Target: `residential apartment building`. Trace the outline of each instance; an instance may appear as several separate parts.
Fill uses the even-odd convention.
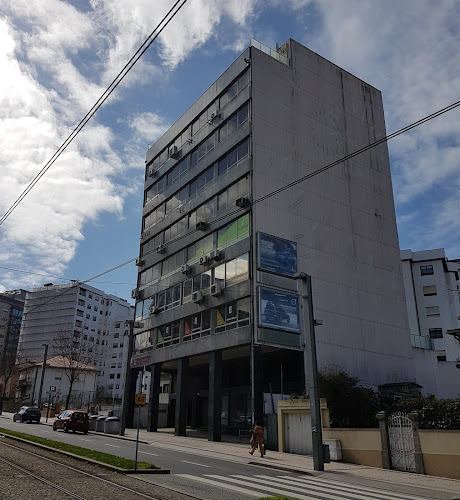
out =
[[[433,394],[439,398],[460,398],[460,283],[459,279],[460,260],[449,261],[446,257],[444,249],[437,249],[413,252],[409,249],[401,251],[401,257],[409,324],[411,343],[413,350],[414,365],[417,381],[421,386],[423,395]]]
[[[366,386],[403,382],[414,383],[387,145],[382,144],[301,183],[290,184],[386,135],[381,95],[379,91],[291,39],[275,52],[255,41],[147,152],[138,284],[132,295],[136,300],[134,353],[131,360],[131,380],[126,396],[132,401],[140,371],[149,370],[152,382],[149,389],[149,431],[157,428],[161,373],[172,375],[168,425],[174,425],[176,434],[185,435],[186,425],[208,427],[209,439],[219,440],[222,432],[234,432],[263,417],[263,393],[302,393],[305,387],[303,371],[304,329],[300,316],[296,272],[312,275],[315,315],[324,324],[316,330],[319,369],[339,369],[359,378]],[[128,426],[132,420],[133,406],[127,416]]]
[[[98,368],[97,387],[98,395],[110,398],[121,398],[123,392],[124,374],[127,352],[125,341],[128,331],[125,322],[133,319],[134,308],[124,299],[108,294],[87,284],[81,285],[73,283],[64,285],[45,285],[28,293],[26,297],[18,349],[18,362],[41,361],[44,355],[44,345],[48,345],[48,358],[70,353],[70,348],[74,349],[78,361]]]

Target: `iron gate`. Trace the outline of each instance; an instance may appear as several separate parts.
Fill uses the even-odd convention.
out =
[[[416,472],[415,459],[414,435],[411,421],[405,413],[399,412],[395,412],[388,418],[388,429],[391,457],[392,468],[396,470],[414,472]]]

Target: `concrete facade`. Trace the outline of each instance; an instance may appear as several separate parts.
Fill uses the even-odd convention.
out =
[[[409,249],[401,251],[401,256],[412,350],[417,381],[422,387],[422,395],[434,394],[437,398],[460,398],[460,341],[448,332],[456,330],[460,339],[460,313],[459,286],[460,262],[455,260],[449,262],[443,249],[437,249],[413,252]]]
[[[312,276],[315,317],[324,322],[316,333],[319,368],[342,369],[369,386],[414,381],[387,147],[382,145],[274,196],[267,196],[312,172],[386,135],[380,92],[291,39],[276,52],[254,42],[192,106],[147,152],[138,287],[132,292],[136,301],[135,348],[131,363],[134,378],[143,367],[152,372],[159,367],[172,376],[171,407],[177,434],[184,434],[187,425],[207,427],[211,440],[219,440],[220,432],[249,428],[254,419],[263,418],[263,393],[301,393],[304,388],[302,334],[296,333],[295,315],[284,313],[284,327],[267,327],[263,320],[261,285],[273,293],[280,291],[297,301],[297,282],[289,277],[262,270],[258,258],[260,232],[297,244],[297,270]]]
[[[45,352],[42,344],[48,344],[48,359],[60,354],[56,341],[60,337],[68,337],[69,342],[82,343],[86,351],[79,360],[98,368],[97,383],[99,395],[110,398],[121,398],[123,393],[124,372],[127,356],[127,348],[125,341],[128,331],[124,321],[133,319],[133,307],[125,300],[102,291],[86,284],[78,286],[73,285],[50,285],[35,289],[27,294],[25,304],[18,349],[18,363],[41,361]]]

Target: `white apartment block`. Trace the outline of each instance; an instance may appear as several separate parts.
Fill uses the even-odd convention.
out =
[[[17,358],[19,362],[42,360],[44,355],[44,344],[48,344],[48,359],[60,354],[55,342],[57,338],[64,337],[75,343],[83,342],[86,350],[84,362],[98,368],[97,385],[98,394],[106,397],[121,398],[123,393],[124,375],[124,367],[126,362],[128,329],[124,322],[133,319],[133,307],[124,299],[108,294],[87,284],[81,285],[73,283],[64,285],[46,285],[29,292],[26,297],[19,341]]]
[[[422,395],[434,394],[437,398],[460,398],[460,341],[458,336],[460,332],[460,260],[449,261],[446,257],[444,249],[437,249],[413,252],[409,249],[401,251],[402,267],[415,372],[417,383],[422,386]]]

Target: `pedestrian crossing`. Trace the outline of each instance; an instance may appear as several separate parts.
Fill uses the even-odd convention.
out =
[[[244,475],[231,475],[227,476],[208,474],[201,476],[186,474],[178,474],[177,476],[211,486],[230,490],[236,493],[256,498],[266,495],[280,495],[301,500],[427,500],[427,497],[418,496],[376,488],[348,483],[314,476],[284,475],[277,476],[259,475],[248,476]]]

